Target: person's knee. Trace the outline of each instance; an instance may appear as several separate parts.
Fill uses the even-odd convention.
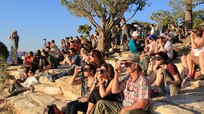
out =
[[[181,59],[181,61],[186,61],[187,60],[187,56],[182,56]]]
[[[187,55],[187,60],[190,61],[192,61],[192,55],[190,54]]]
[[[204,52],[203,52],[199,54],[199,58],[204,58]]]

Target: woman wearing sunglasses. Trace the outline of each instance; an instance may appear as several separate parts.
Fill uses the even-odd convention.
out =
[[[100,68],[102,64],[106,63],[105,62],[104,58],[102,54],[99,50],[92,50],[88,55],[88,56],[87,60],[88,58],[87,62],[90,63],[95,63],[97,66],[97,68]]]
[[[150,74],[149,81],[151,85],[151,91],[152,89],[151,96],[151,97],[155,97],[164,95],[165,93],[165,86],[168,84],[170,87],[170,95],[173,95],[178,94],[181,86],[181,79],[180,74],[175,64],[168,62],[168,57],[166,53],[162,52],[159,52],[151,59],[150,66],[151,71],[155,71],[151,73]]]
[[[72,86],[77,85],[81,85],[81,97],[78,99],[74,101],[72,101],[68,103],[67,102],[67,106],[62,108],[62,112],[64,112],[64,114],[77,114],[77,110],[78,111],[86,112],[87,110],[88,105],[88,101],[90,94],[94,87],[95,81],[94,74],[95,76],[96,70],[96,65],[92,64],[86,64],[83,68],[83,69],[77,66],[75,69],[74,74],[71,80],[71,84]],[[78,78],[77,77],[80,71],[83,71],[83,76]]]
[[[113,66],[110,64],[102,64],[102,66],[101,67],[97,69],[96,75],[95,75],[98,81],[98,85],[97,83],[96,87],[92,92],[89,98],[89,103],[87,111],[87,114],[90,114],[93,108],[97,102],[98,101],[102,99],[108,100],[111,101],[119,101],[120,97],[120,94],[112,94],[111,91],[112,79],[114,78],[114,74],[115,75]]]

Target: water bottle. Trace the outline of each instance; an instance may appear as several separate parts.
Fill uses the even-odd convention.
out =
[[[166,89],[165,87],[166,93],[166,98],[169,98],[170,96],[170,87],[168,83],[166,83]]]

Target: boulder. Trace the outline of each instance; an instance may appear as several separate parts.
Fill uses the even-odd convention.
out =
[[[161,102],[157,101],[153,103],[152,112],[151,110],[152,114],[195,114],[193,112],[185,109],[181,108],[180,107],[165,103],[166,102]]]
[[[70,76],[64,76],[66,77],[62,77],[56,80],[55,82],[57,87],[60,87],[63,93],[63,96],[69,99],[70,100],[74,100],[81,96],[81,85],[72,86],[70,85],[70,81],[72,77]]]
[[[44,108],[48,107],[46,106],[51,104],[55,101],[57,100],[53,97],[49,95],[43,93],[37,92],[33,93],[29,94],[29,95],[33,100],[39,104]]]
[[[39,84],[35,85],[35,91],[45,93],[49,95],[61,95],[62,93],[61,89],[58,87],[54,86],[50,86],[43,84]]]
[[[16,114],[42,114],[45,109],[38,103],[34,101],[33,100],[28,94],[30,93],[28,92],[26,92],[24,93],[14,97],[12,97],[6,100],[6,102],[7,106],[11,108]]]

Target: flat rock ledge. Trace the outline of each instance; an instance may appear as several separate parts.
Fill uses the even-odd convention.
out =
[[[25,92],[16,96],[6,99],[6,100],[3,105],[7,107],[9,107],[17,114],[43,114],[47,107],[47,105],[54,104],[56,104],[59,109],[66,105],[66,101],[69,100],[73,100],[77,99],[80,95],[80,90],[81,92],[80,86],[71,86],[70,84],[71,76],[68,76],[62,77],[54,82],[50,82],[47,78],[45,73],[40,72],[35,75],[39,80],[40,84],[35,85],[35,90],[34,92],[28,91]],[[151,112],[154,114],[204,114],[204,81],[197,81],[192,83],[191,82],[191,86],[181,90],[181,94],[168,98],[168,99],[163,97],[157,98],[152,99],[152,103]],[[106,61],[114,66],[118,61],[123,59],[123,58],[129,54],[128,52],[124,52],[124,53],[116,55]],[[17,78],[19,74],[20,71],[23,71],[17,66],[13,66],[11,67],[10,68],[10,74],[16,77]],[[67,69],[55,69],[48,72],[52,72],[57,73],[61,72]],[[182,72],[182,67],[180,63],[176,64],[180,72]]]

